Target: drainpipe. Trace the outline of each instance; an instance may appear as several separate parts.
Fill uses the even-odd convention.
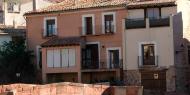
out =
[[[7,0],[3,0],[2,4],[3,2],[3,25],[5,25],[5,1]]]

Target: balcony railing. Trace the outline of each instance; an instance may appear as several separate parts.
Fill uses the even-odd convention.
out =
[[[126,21],[125,26],[126,24],[126,29],[140,28],[145,28],[146,26],[146,20],[144,19],[126,19],[125,23]]]
[[[150,60],[146,60],[150,62],[153,61],[152,63],[146,64],[145,64],[142,56],[138,56],[137,60],[138,64],[139,67],[143,67],[152,66],[158,66],[159,61],[158,63],[159,60],[158,58],[160,57],[158,56],[152,56],[154,57]]]
[[[163,18],[155,19],[149,19],[150,27],[159,27],[166,26],[170,26],[170,18],[168,16],[167,18]]]
[[[48,30],[48,31],[45,29],[41,29],[42,37],[43,38],[49,38],[57,36],[58,28],[53,28],[52,30]],[[50,34],[46,33],[49,32],[50,32]]]
[[[170,26],[170,18],[172,17],[168,17],[164,18],[149,18],[143,19],[145,18],[139,19],[126,19],[125,22],[125,28],[128,29],[135,29],[140,28],[144,28],[148,27],[146,28],[161,27]]]
[[[111,63],[113,62],[109,62],[106,60],[99,61],[87,60],[82,60],[82,69],[118,69],[123,67],[123,60],[121,59],[119,60],[117,61],[119,62],[115,62]]]
[[[114,29],[115,25],[111,25],[113,26],[106,28],[108,29],[104,29],[104,32],[102,28],[105,28],[105,26],[101,25],[97,25],[93,27],[95,28],[93,29],[92,27],[92,30],[87,31],[87,29],[86,31],[87,27],[79,27],[79,35],[82,36],[93,36],[106,35],[113,35],[114,33]]]

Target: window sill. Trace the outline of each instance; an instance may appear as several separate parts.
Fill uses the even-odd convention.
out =
[[[109,32],[111,33],[104,33],[94,34],[90,34],[86,35],[85,33],[85,35],[81,35],[81,37],[83,37],[90,36],[88,37],[93,36],[97,36],[108,35],[112,35],[116,33],[113,32]]]

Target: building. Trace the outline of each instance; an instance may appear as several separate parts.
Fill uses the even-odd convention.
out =
[[[158,89],[169,92],[176,91],[186,91],[186,84],[189,79],[189,64],[188,64],[190,57],[188,56],[189,38],[189,18],[190,16],[188,8],[189,8],[189,1],[187,0],[181,1],[183,0],[150,0],[148,1],[140,1],[127,4],[127,14],[128,12],[127,18],[125,21],[126,24],[124,34],[125,35],[123,40],[124,46],[124,55],[123,59],[125,64],[124,67],[124,77],[126,82],[130,85],[143,85],[145,89],[151,89],[155,90]]]
[[[31,12],[25,14],[27,23],[27,38],[28,46],[30,50],[34,50],[36,55],[36,63],[38,64],[39,68],[42,67],[42,78],[44,83],[63,81],[77,82],[92,83],[109,81],[120,80],[121,75],[122,55],[122,19],[127,17],[127,12],[125,8],[126,2],[125,0],[77,0],[67,0],[62,2],[46,8],[39,10]]]
[[[54,2],[46,0],[47,1],[43,0],[0,0],[0,33],[1,31],[0,38],[0,44],[4,44],[1,42],[8,41],[6,42],[22,38],[25,38],[26,26],[26,21],[24,17],[23,18],[23,14],[29,11],[35,10],[38,9],[49,6],[50,5],[55,3],[57,2]]]
[[[189,28],[189,11],[184,11],[190,6],[186,5],[190,1],[172,0],[67,0],[42,9],[26,13],[27,35],[28,49],[35,51],[36,56],[35,61],[38,66],[38,68],[42,70],[42,78],[44,83],[64,81],[75,82],[93,83],[109,81],[115,81],[124,79],[124,82],[128,85],[143,85],[145,89],[160,90],[170,92],[185,89],[185,82],[189,79],[187,76],[189,58],[188,50]]]

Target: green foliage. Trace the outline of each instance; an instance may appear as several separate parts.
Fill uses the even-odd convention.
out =
[[[36,72],[34,64],[32,63],[33,53],[32,51],[27,51],[24,40],[21,40],[17,42],[12,41],[8,42],[4,42],[3,46],[1,47],[0,54],[0,82],[3,83],[11,83],[20,82],[29,83],[33,82],[35,78],[35,74]],[[16,75],[18,72],[20,75],[21,76]]]

